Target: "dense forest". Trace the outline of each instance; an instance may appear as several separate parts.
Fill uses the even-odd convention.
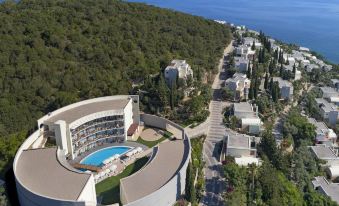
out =
[[[228,28],[211,20],[137,3],[132,3],[110,0],[71,0],[67,1],[57,0],[22,0],[17,3],[9,1],[0,4],[0,158],[0,169],[10,162],[17,148],[29,133],[33,131],[36,124],[36,119],[51,111],[68,104],[84,99],[107,95],[126,94],[131,91],[132,83],[158,73],[169,63],[172,58],[186,59],[194,71],[212,72],[222,54],[223,48],[230,40],[230,32]]]

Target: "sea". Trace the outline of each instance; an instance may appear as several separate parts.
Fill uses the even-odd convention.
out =
[[[339,64],[339,0],[130,0],[134,2],[141,2],[160,7],[179,11],[211,19],[223,20],[236,25],[245,25],[247,28],[259,31],[261,30],[267,35],[287,43],[291,43],[310,48],[323,56],[331,62]]]

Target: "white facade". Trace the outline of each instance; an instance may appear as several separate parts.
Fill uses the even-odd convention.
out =
[[[255,137],[250,136],[242,134],[235,133],[233,132],[229,132],[227,136],[225,137],[223,141],[224,153],[225,156],[231,156],[235,158],[237,164],[241,165],[242,166],[246,166],[253,163],[258,165],[260,161],[257,157],[257,151],[256,146]]]
[[[236,73],[235,73],[232,78],[227,79],[225,82],[225,87],[227,87],[229,89],[234,92],[234,98],[237,100],[243,99],[247,99],[251,82],[247,77],[246,74]]]
[[[276,82],[278,82],[280,90],[281,98],[286,99],[284,100],[289,100],[289,101],[293,100],[293,91],[294,89],[292,83],[288,81],[281,79],[283,78],[277,77],[273,77],[273,81]]]
[[[41,128],[29,136],[19,149],[14,159],[13,168],[16,181],[16,185],[19,201],[22,206],[98,206],[97,201],[94,177],[92,173],[82,172],[73,168],[70,163],[66,160],[65,151],[69,143],[67,134],[63,136],[66,130],[71,135],[70,128],[76,128],[91,121],[100,118],[105,114],[111,117],[112,111],[106,110],[106,106],[99,103],[107,98],[88,100],[84,102],[76,103],[79,107],[85,103],[91,102],[98,103],[98,106],[104,109],[103,113],[97,112],[92,115],[86,115],[86,118],[77,118],[77,122],[67,118],[63,121],[53,121],[55,124],[50,123],[54,135],[61,136],[57,141],[58,148],[52,147],[45,148],[41,143],[43,136],[52,132],[44,130],[48,125],[43,123],[48,122],[52,114],[42,118],[38,121]],[[176,128],[182,132],[182,140],[178,140],[171,144],[178,144],[182,141],[184,151],[179,151],[184,154],[177,161],[179,165],[172,165],[175,172],[170,174],[170,178],[157,178],[165,182],[159,182],[160,187],[150,191],[148,194],[137,200],[123,205],[134,206],[147,206],[151,205],[164,206],[172,206],[184,192],[185,188],[186,171],[190,157],[190,142],[183,128],[168,120],[151,115],[142,114],[144,123],[167,129],[167,127],[172,127]],[[115,112],[124,119],[124,124],[134,124],[140,121],[139,110],[134,106],[138,104],[138,98],[133,96],[123,108],[123,115],[115,108]],[[67,112],[70,108],[75,109],[74,104],[53,112],[53,115],[59,115],[63,112]],[[158,161],[157,165],[164,168],[168,166],[166,161]],[[119,100],[128,96],[116,96]],[[161,154],[166,158],[172,154]],[[162,151],[166,151],[166,147],[162,147]],[[76,112],[71,110],[72,114],[76,114]],[[152,163],[152,158],[148,164]],[[141,187],[147,187],[146,184]]]
[[[165,68],[164,75],[166,80],[168,84],[171,84],[174,80],[178,79],[177,78],[186,80],[189,78],[193,78],[193,70],[192,70],[190,65],[185,61],[187,60],[172,60],[170,65]]]

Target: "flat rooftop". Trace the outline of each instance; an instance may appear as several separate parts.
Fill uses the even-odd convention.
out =
[[[164,142],[159,145],[159,149],[157,153],[151,162],[138,172],[130,176],[120,180],[122,191],[126,198],[126,203],[130,203],[148,195],[162,187],[164,185],[175,175],[185,159],[185,155],[188,155],[189,149],[188,144],[185,144],[185,140],[177,140],[175,141],[170,141]]]
[[[278,82],[280,88],[283,87],[291,87],[293,86],[292,83],[286,80],[281,79],[283,78],[277,77],[273,77],[273,81],[276,82]]]
[[[127,97],[123,99],[113,99],[95,102],[90,103],[77,106],[77,107],[69,109],[65,111],[55,115],[54,116],[52,111],[51,115],[52,116],[45,121],[51,122],[55,122],[59,120],[63,120],[67,123],[69,124],[82,117],[95,113],[103,111],[112,110],[120,110],[124,109],[130,100],[129,97],[125,96]]]
[[[327,196],[328,196],[333,200],[338,203],[339,203],[339,184],[337,183],[331,183],[327,181],[325,177],[321,176],[318,176],[317,178],[316,176],[312,182],[313,186],[317,188],[317,187],[321,187],[325,192]]]
[[[338,96],[339,94],[337,90],[331,87],[320,87],[320,90],[324,93],[331,93],[335,96]]]
[[[252,105],[250,103],[246,102],[242,102],[238,103],[234,103],[234,111],[239,112],[253,112]]]
[[[322,160],[337,159],[339,158],[335,155],[335,154],[329,147],[321,145],[317,145],[319,146],[311,146],[311,148],[314,153],[317,157],[318,158]]]
[[[252,137],[247,135],[235,133],[229,133],[227,137],[227,147],[236,148],[244,148],[249,149],[251,146],[251,139]]]
[[[329,129],[324,122],[319,122],[313,118],[308,118],[309,123],[313,124],[316,128],[318,134],[319,133],[324,133],[322,132]]]
[[[69,169],[60,163],[57,157],[57,148],[46,148],[40,149],[24,150],[20,156],[16,167],[16,171],[18,180],[28,189],[35,193],[45,196],[58,199],[73,200],[77,200],[90,177],[90,174],[76,172]]]
[[[322,108],[325,112],[335,111],[338,111],[338,107],[334,104],[333,104],[322,98],[317,98],[315,99],[318,105],[322,105],[321,109]]]

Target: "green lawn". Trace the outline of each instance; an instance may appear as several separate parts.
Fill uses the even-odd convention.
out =
[[[134,173],[141,169],[147,162],[148,161],[148,157],[143,157],[139,159],[134,163],[126,167],[126,169],[121,173],[119,175],[108,178],[97,184],[96,185],[96,192],[98,197],[102,197],[102,204],[111,204],[120,202],[120,179],[129,176]]]
[[[149,141],[143,140],[140,136],[137,140],[137,142],[141,144],[145,145],[150,148],[154,147],[154,146],[163,141],[167,138],[163,136],[164,137],[162,137],[159,139],[155,141]]]

